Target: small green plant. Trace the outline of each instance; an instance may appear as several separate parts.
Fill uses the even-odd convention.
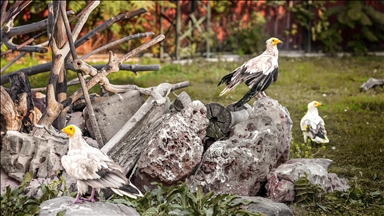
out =
[[[306,143],[299,144],[294,142],[294,138],[292,138],[291,143],[290,154],[290,158],[313,158],[317,155],[322,151],[326,149],[326,145],[324,143],[321,147],[317,148],[312,146],[314,144],[309,138]]]
[[[302,203],[309,204],[311,203],[316,204],[317,201],[320,201],[321,197],[323,196],[325,192],[323,188],[319,185],[315,185],[310,182],[308,178],[308,174],[306,172],[305,175],[299,178],[295,183],[296,203]]]
[[[146,188],[147,192],[143,197],[137,200],[132,199],[126,196],[112,199],[113,202],[127,205],[135,208],[143,216],[152,216],[184,215],[245,215],[262,215],[259,213],[249,212],[242,208],[242,206],[249,204],[251,201],[241,200],[236,200],[235,202],[236,195],[223,194],[219,195],[214,195],[214,191],[204,194],[200,185],[195,192],[191,191],[185,183],[180,182],[179,184],[167,188],[158,183],[151,183],[158,186],[156,189],[150,190]]]
[[[28,186],[31,181],[33,176],[33,172],[29,172],[24,175],[23,180],[18,188],[12,189],[8,186],[5,193],[1,197],[1,206],[2,216],[21,215],[27,216],[32,215],[38,215],[40,208],[40,204],[45,201],[51,199],[55,198],[59,196],[63,196],[68,195],[68,191],[66,187],[66,183],[65,179],[61,176],[58,180],[53,180],[51,184],[46,185],[42,184],[41,187],[42,192],[42,196],[39,198],[30,197],[24,194],[24,189]]]

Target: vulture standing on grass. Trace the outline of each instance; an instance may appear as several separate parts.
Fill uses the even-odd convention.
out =
[[[95,189],[99,190],[102,188],[110,188],[116,193],[121,196],[126,195],[132,198],[136,198],[143,195],[126,177],[123,173],[122,167],[117,164],[100,150],[96,148],[89,146],[83,138],[81,130],[76,125],[70,125],[62,129],[62,132],[66,133],[69,137],[69,149],[67,155],[63,156],[61,160],[63,166],[68,174],[77,180],[77,185],[78,193],[76,198],[72,203],[82,203],[79,197],[88,190],[88,186],[92,187],[91,195],[89,199],[82,199],[86,201],[94,202]]]
[[[266,90],[271,83],[276,82],[278,75],[278,53],[277,44],[281,43],[283,42],[276,38],[271,38],[266,41],[266,50],[260,55],[254,58],[249,60],[229,74],[223,77],[219,83],[218,86],[224,83],[226,85],[225,89],[221,92],[219,96],[221,96],[235,88],[238,85],[243,82],[251,89],[233,106],[239,107],[248,102],[254,96],[261,93],[265,96],[264,90]]]
[[[308,136],[313,142],[320,143],[329,143],[329,139],[328,139],[326,130],[325,129],[325,125],[323,119],[319,116],[317,107],[321,106],[321,103],[317,101],[313,101],[308,104],[308,110],[307,112],[301,120],[300,125],[303,133],[304,139],[304,141],[306,144]]]

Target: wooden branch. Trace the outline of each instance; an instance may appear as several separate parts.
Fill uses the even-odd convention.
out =
[[[154,38],[146,43],[138,47],[125,55],[118,59],[118,64],[120,64],[126,61],[133,56],[134,56],[146,49],[163,40],[166,37],[163,35],[158,35],[158,36]]]
[[[371,88],[374,88],[376,86],[384,86],[384,79],[378,80],[380,79],[370,78],[369,80],[360,86],[360,91],[366,91]]]
[[[13,27],[13,21],[16,16],[27,6],[31,3],[31,0],[26,1],[22,1],[18,0],[20,1],[16,1],[12,7],[5,13],[3,14],[2,12],[1,20],[1,25],[2,27],[4,23],[7,22],[6,26],[1,30],[6,33]],[[6,9],[4,9],[2,8],[2,11]],[[6,8],[6,3],[5,6]]]
[[[47,28],[48,20],[46,19],[40,21],[25,25],[14,27],[6,34],[9,38],[11,38],[17,35],[22,35],[27,34],[32,32],[36,32],[41,30],[45,30]]]
[[[103,141],[99,127],[96,118],[94,111],[87,89],[84,78],[83,77],[81,73],[82,72],[77,72],[78,76],[87,106],[92,127],[94,131],[96,139],[100,147],[101,146],[103,145]],[[70,48],[72,55],[73,59],[77,60],[77,55],[75,47],[71,33],[70,28],[69,22],[67,16],[63,13],[65,13],[65,4],[61,4],[61,10],[62,18],[64,21],[64,23],[68,39]]]
[[[85,35],[75,42],[75,45],[76,47],[81,45],[91,38],[110,26],[115,23],[124,20],[129,19],[133,17],[141,14],[147,12],[147,10],[143,8],[137,10],[123,13],[115,16],[106,21],[102,24],[97,27]]]
[[[45,125],[50,125],[60,114],[62,110],[66,107],[70,105],[69,101],[73,102],[69,99],[62,101],[59,106],[56,101],[54,92],[48,92],[50,91],[54,91],[58,76],[55,72],[57,73],[60,65],[64,66],[63,61],[63,57],[67,55],[69,51],[69,44],[64,45],[61,49],[58,49],[54,38],[51,36],[53,32],[54,26],[51,20],[55,21],[58,16],[53,14],[53,4],[49,8],[49,15],[52,18],[48,18],[49,24],[48,30],[48,34],[50,39],[50,45],[52,49],[53,57],[54,61],[52,65],[51,72],[49,79],[49,83],[47,87],[47,111],[43,115],[38,124]],[[100,1],[90,2],[91,6],[87,7],[86,11],[81,15],[73,31],[72,37],[74,41],[76,39],[81,29],[85,23],[90,13],[96,8]],[[35,130],[34,135],[40,135],[41,132],[36,132]],[[58,2],[53,1],[53,3],[55,6]],[[58,10],[59,8],[57,5],[56,7]]]
[[[111,70],[110,70],[108,65],[107,65],[101,69],[98,74],[95,75],[92,79],[87,82],[87,88],[88,90],[98,83],[108,79],[105,77],[109,74],[117,71]],[[136,48],[127,54],[125,56],[129,58],[142,52],[146,49],[164,39],[164,35],[160,35],[148,42]],[[82,89],[81,91],[80,89],[73,93],[73,94],[70,98],[69,97],[70,101],[66,101],[66,104],[70,104],[74,101],[75,101],[82,96]],[[112,66],[117,66],[122,59],[121,57],[118,62],[113,63],[114,65]],[[102,83],[99,84],[102,85]]]
[[[74,71],[79,71],[85,73],[87,75],[95,76],[98,73],[96,68],[86,63],[83,60],[79,59],[74,60],[74,61],[72,66]]]
[[[101,25],[96,28],[92,31],[88,33],[75,42],[75,47],[79,47],[80,46],[92,37],[103,30],[116,22],[123,20],[128,19],[146,12],[146,10],[142,8],[137,10],[120,14],[108,20]],[[9,82],[9,78],[10,74],[21,72],[25,73],[29,76],[37,74],[43,72],[49,71],[52,66],[52,62],[51,62],[43,64],[34,66],[9,73],[1,76],[0,79],[0,84],[2,85],[8,82]],[[93,9],[98,5],[93,5],[91,1],[90,5],[93,7],[88,6],[80,13],[83,13],[85,17],[87,12],[89,14],[88,9],[94,10]]]
[[[28,52],[23,52],[21,53],[10,61],[3,67],[1,69],[1,73],[2,73],[15,62],[26,55],[27,53]]]
[[[1,13],[0,25],[1,27],[4,23],[5,21],[6,23],[6,18],[8,13],[10,12],[8,11],[6,11],[7,6],[8,4],[8,0],[4,0],[6,1],[1,1],[1,10],[0,15]]]
[[[41,36],[46,34],[46,31],[43,32],[29,39],[21,44],[17,46],[15,50],[9,49],[6,51],[0,54],[1,56],[6,55],[14,51],[16,51],[20,49],[21,48],[22,48],[31,43]],[[36,45],[34,45],[40,47],[44,46],[49,43],[42,44]]]
[[[10,73],[5,74],[0,77],[0,84],[2,85],[9,82],[9,77],[14,74],[21,72],[27,75],[28,76],[34,75],[39,73],[49,71],[52,66],[52,62],[42,64],[33,66],[28,68],[24,68]]]
[[[152,32],[147,32],[145,33],[139,33],[134,35],[128,36],[110,43],[106,44],[106,45],[96,49],[82,56],[80,59],[85,59],[94,54],[105,50],[118,44],[123,43],[129,40],[143,37],[147,37],[155,34]]]
[[[21,45],[17,45],[12,42],[12,38],[10,38],[5,34],[3,34],[2,37],[2,42],[6,45],[8,49],[10,49],[14,51],[16,50],[24,52],[33,52],[44,53],[48,52],[48,48],[44,47],[36,46],[31,46],[27,45],[22,47],[19,46]],[[6,53],[2,53],[3,56]]]

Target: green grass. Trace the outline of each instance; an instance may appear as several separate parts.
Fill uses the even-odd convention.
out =
[[[377,190],[381,191],[381,199],[374,199],[374,206],[358,205],[352,202],[340,203],[346,206],[340,214],[345,215],[379,215],[384,213],[383,201],[384,181],[383,167],[384,161],[384,93],[383,87],[377,87],[366,92],[360,92],[359,87],[371,77],[380,79],[384,79],[384,57],[370,57],[320,58],[292,58],[280,57],[279,62],[279,76],[278,81],[267,89],[267,95],[277,100],[290,111],[293,122],[293,137],[296,143],[301,143],[303,139],[299,126],[300,120],[305,113],[307,104],[314,100],[322,102],[324,106],[319,108],[319,112],[325,121],[330,141],[326,150],[322,151],[318,157],[324,157],[334,160],[329,172],[335,172],[338,176],[350,179],[358,190],[362,190],[366,195],[356,201],[365,202],[370,194]],[[155,86],[163,82],[175,83],[189,80],[190,86],[175,93],[186,91],[193,100],[199,100],[205,103],[217,102],[224,105],[238,101],[248,89],[243,83],[233,91],[221,97],[217,97],[223,88],[216,85],[222,77],[243,63],[245,60],[237,62],[207,62],[203,60],[197,60],[190,64],[185,65],[169,64],[162,64],[159,72],[141,72],[136,76],[129,72],[119,72],[108,76],[113,84],[135,84],[142,87]],[[47,81],[46,74],[30,78],[32,87],[43,87]],[[311,208],[297,206],[295,212],[309,211],[315,215],[326,214],[320,208],[312,207]],[[147,59],[143,64],[157,63]],[[93,91],[99,91],[96,86]],[[248,103],[253,104],[254,99]]]

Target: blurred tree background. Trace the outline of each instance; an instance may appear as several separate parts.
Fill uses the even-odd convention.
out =
[[[312,0],[298,1],[287,0],[283,1],[268,0],[264,1],[192,1],[180,0],[181,24],[180,35],[190,30],[189,35],[181,40],[181,47],[187,49],[190,55],[201,56],[207,51],[207,42],[212,53],[218,53],[255,54],[263,51],[265,39],[274,36],[284,40],[281,50],[294,50],[308,52],[321,52],[325,53],[350,52],[360,55],[364,55],[371,51],[384,51],[384,1],[363,0],[359,1],[316,1]],[[78,53],[86,53],[111,41],[119,39],[120,35],[134,34],[139,32],[152,31],[160,35],[160,22],[167,39],[163,42],[164,52],[173,58],[175,50],[177,1],[138,1],[134,0],[122,1],[102,1],[100,5],[91,15],[82,35],[116,14],[137,9],[142,7],[148,10],[146,14],[124,22],[117,23],[107,30],[100,33],[100,37],[95,38],[78,48]],[[22,16],[16,17],[15,26],[39,21],[47,17],[47,5],[50,1],[33,1]],[[149,39],[131,40],[127,43],[116,46],[113,51],[118,52],[126,52],[148,40]],[[86,6],[88,1],[84,0],[68,1],[67,8],[77,13]],[[207,2],[210,7],[210,13],[209,28],[206,21],[195,24],[200,18],[207,15]],[[14,42],[21,43],[34,35],[25,35],[17,38]],[[151,51],[155,56],[159,55],[159,49],[155,46]],[[46,36],[42,36],[39,41],[46,40]],[[9,1],[10,6],[16,1]]]

